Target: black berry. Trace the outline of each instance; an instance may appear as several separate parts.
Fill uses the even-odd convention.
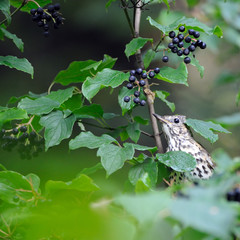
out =
[[[140,103],[140,99],[137,97],[133,99],[134,103],[136,104]]]
[[[53,12],[54,10],[54,5],[49,5],[48,8],[48,12]]]
[[[179,42],[177,46],[180,48],[181,48],[185,45],[184,44],[183,42]]]
[[[196,49],[194,45],[191,44],[188,48],[190,52],[196,51],[194,50]]]
[[[184,26],[180,26],[179,29],[180,32],[184,32],[185,31],[185,27]]]
[[[52,15],[53,18],[57,18],[59,16],[58,12],[53,12]]]
[[[187,48],[183,50],[183,54],[186,55],[188,55],[190,52],[188,48]]]
[[[141,100],[140,103],[141,106],[143,106],[147,103],[146,102],[145,100]]]
[[[163,56],[162,59],[163,62],[168,62],[169,60],[168,56]]]
[[[27,127],[25,126],[21,126],[19,130],[22,132],[26,132],[27,131]]]
[[[138,68],[137,70],[136,68],[136,72],[139,76],[141,74],[143,70],[141,69],[143,68]]]
[[[196,31],[193,33],[194,38],[195,37],[196,38],[200,37],[200,33]]]
[[[42,21],[40,21],[37,23],[39,27],[40,27],[44,26],[44,22]]]
[[[188,64],[192,61],[191,60],[189,57],[185,57],[184,60],[185,63]]]
[[[178,49],[175,45],[171,50],[173,53],[176,53]]]
[[[189,36],[185,38],[185,42],[188,43],[192,42],[191,41],[191,36],[190,38]]]
[[[124,98],[124,102],[129,102],[130,101],[130,97],[129,96],[125,96]]]
[[[234,201],[234,196],[235,198],[234,194],[235,195],[233,191],[229,191],[231,192],[228,192],[226,196],[228,201]]]
[[[136,72],[135,70],[131,70],[130,73],[131,76],[133,76],[137,73]]]
[[[176,32],[173,31],[169,32],[169,36],[170,38],[174,38],[176,34],[174,33]]]
[[[197,46],[200,46],[202,42],[202,40],[197,40],[196,43]]]
[[[129,82],[133,83],[133,81],[134,83],[136,79],[135,76],[130,76],[129,78]]]
[[[151,73],[150,71],[148,75],[151,79],[152,78],[156,75],[155,74],[152,70]]]
[[[29,135],[29,139],[33,139],[37,136],[35,132],[33,130]]]
[[[171,49],[175,46],[174,45],[172,42],[168,44],[168,48]]]
[[[188,32],[190,35],[193,35],[195,31],[193,29],[189,29]]]
[[[30,12],[32,15],[35,15],[37,11],[36,9],[31,9]]]
[[[132,89],[133,87],[134,86],[130,83],[128,83],[126,87],[129,89]]]
[[[160,68],[155,68],[154,71],[157,75],[160,71]]]
[[[43,10],[40,6],[37,10],[37,13],[41,15],[42,15],[44,11]]]
[[[179,43],[179,39],[176,37],[177,38],[173,38],[172,43],[174,44],[178,44]]]
[[[49,29],[49,25],[48,24],[44,24],[43,29],[44,27],[45,32],[46,31]]]
[[[145,87],[146,82],[144,80],[140,80],[139,83],[139,85],[143,87],[144,85]]]
[[[135,97],[139,97],[140,96],[140,92],[139,91],[135,91],[134,94]]]
[[[182,34],[180,34],[177,36],[180,41],[182,41],[184,39],[184,35]]]
[[[42,34],[46,37],[48,37],[49,36],[49,32],[47,31],[46,31]]]
[[[207,47],[206,43],[202,42],[201,43],[200,45],[199,45],[201,49],[205,49]]]
[[[17,128],[13,128],[12,131],[13,134],[16,135],[18,134],[18,129]]]
[[[142,80],[143,79],[146,79],[147,77],[147,73],[145,72],[144,71],[141,75]]]
[[[61,4],[58,3],[54,4],[54,9],[58,11],[59,9],[60,11],[60,5]]]
[[[178,50],[177,53],[178,56],[182,56],[183,52],[182,50]]]

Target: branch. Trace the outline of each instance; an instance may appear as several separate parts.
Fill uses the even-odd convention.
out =
[[[162,144],[158,127],[156,118],[152,115],[155,113],[154,104],[153,106],[154,100],[154,98],[150,89],[150,87],[148,81],[149,80],[145,80],[146,84],[146,87],[145,92],[147,97],[147,101],[149,110],[149,113],[153,130],[155,140],[157,148],[159,153],[163,153],[163,148]],[[141,14],[141,8],[138,6],[141,6],[141,2],[140,0],[134,10],[135,12],[135,19],[134,23],[136,24],[134,26],[135,30],[135,37],[139,37],[140,28]],[[136,56],[137,66],[142,68],[143,70],[144,68],[144,66],[141,53],[141,50],[140,50],[134,55]]]

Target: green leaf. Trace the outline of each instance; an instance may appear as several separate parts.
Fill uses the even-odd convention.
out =
[[[198,4],[200,0],[187,0],[187,3],[190,8],[191,8]]]
[[[108,0],[108,1],[105,6],[106,9],[108,9],[112,3],[113,2],[117,0]]]
[[[93,149],[98,148],[104,144],[108,144],[113,142],[117,142],[115,139],[110,136],[106,134],[103,134],[103,135],[99,137],[94,135],[90,132],[81,132],[81,133],[69,142],[69,148],[72,150],[79,148],[84,147],[91,149]]]
[[[240,113],[235,113],[231,115],[224,116],[214,119],[214,123],[215,122],[224,126],[225,127],[229,127],[237,125],[240,125]]]
[[[126,130],[129,137],[136,143],[138,142],[139,138],[141,133],[139,123],[134,122],[132,123],[130,122],[127,127]]]
[[[238,82],[240,78],[240,74],[238,74],[231,72],[225,71],[221,73],[215,80],[215,85],[219,86],[220,85],[230,84],[231,83]]]
[[[64,90],[60,90],[51,92],[49,95],[38,98],[34,100],[27,98],[22,99],[18,104],[18,108],[26,110],[29,114],[34,114],[38,115],[47,114],[52,111],[52,110],[60,107],[60,105],[66,101],[73,95],[74,87],[71,87]]]
[[[154,187],[157,181],[158,173],[157,162],[155,162],[152,158],[148,158],[142,163],[138,164],[134,166],[129,170],[128,177],[130,182],[134,185],[136,185],[139,179],[141,179],[147,173],[150,181],[149,186],[151,187],[149,188]]]
[[[21,8],[21,11],[28,12],[33,8],[38,8],[38,4],[37,6],[36,3],[28,1],[28,2],[25,6]],[[11,5],[16,8],[20,7],[22,3],[22,0],[10,0]],[[43,7],[52,2],[51,0],[37,0],[37,3],[42,7]]]
[[[56,77],[55,76],[54,82],[56,82],[66,86],[72,83],[76,83],[83,82],[89,77],[91,77],[95,76],[97,72],[101,71],[105,68],[112,68],[114,65],[117,59],[116,58],[112,58],[108,55],[104,55],[104,59],[98,62],[93,60],[81,61],[76,61],[72,62],[66,70],[60,71]]]
[[[147,69],[151,63],[154,58],[155,58],[156,52],[151,49],[150,48],[144,56],[143,59],[145,69]]]
[[[103,167],[101,163],[98,163],[92,167],[88,168],[84,168],[80,173],[81,174],[89,175],[93,174],[99,170],[103,169]]]
[[[194,119],[188,119],[187,118],[186,123],[189,127],[193,128],[193,130],[201,135],[212,143],[216,142],[218,139],[218,135],[213,132],[214,131],[226,133],[231,133],[221,126],[222,125],[216,124],[210,121],[208,122],[203,121]]]
[[[14,120],[17,120],[24,119],[28,118],[27,112],[24,110],[15,108],[12,108],[8,109],[4,109],[4,110],[0,112],[0,128],[2,127],[4,123]]]
[[[14,34],[11,33],[5,29],[0,27],[0,33],[1,31],[4,35],[6,37],[12,40],[13,40],[14,44],[18,47],[16,48],[19,48],[22,53],[24,49],[24,45],[23,41]]]
[[[125,142],[127,143],[122,144],[126,147],[129,146],[131,146],[135,149],[139,151],[144,151],[148,150],[148,151],[152,152],[158,149],[155,147],[150,147],[137,144],[131,143]]]
[[[107,87],[115,88],[122,84],[122,83],[128,79],[129,75],[129,73],[124,73],[119,71],[108,69],[107,68],[100,72],[93,78],[88,77],[84,83],[83,82],[82,91],[83,95],[90,101],[102,88]]]
[[[236,96],[236,104],[238,107],[238,105],[240,101],[240,90],[239,92]]]
[[[135,190],[136,193],[140,193],[149,192],[147,191],[151,190],[151,183],[148,173],[146,173],[142,176],[140,176],[142,177],[138,179],[136,183]]]
[[[0,3],[0,12],[1,10],[7,19],[9,23],[11,19],[10,12],[10,4],[9,0],[1,0]]]
[[[187,29],[194,29],[194,30],[206,33],[208,35],[212,35],[214,34],[219,37],[222,37],[222,31],[220,27],[218,26],[211,28],[197,20],[196,18],[190,18],[182,17],[178,19],[172,23],[170,25],[166,26],[160,24],[155,21],[149,16],[147,19],[151,25],[157,28],[165,34],[167,35],[169,32],[175,29],[177,30],[179,27],[183,25]]]
[[[121,169],[123,166],[125,161],[128,160],[132,159],[134,154],[134,148],[131,146],[129,146],[122,148],[118,146],[111,144],[105,144],[100,147],[97,152],[97,156],[100,156],[101,158],[101,162],[103,166],[107,173],[107,176],[111,175],[113,173],[119,169]]]
[[[193,170],[196,166],[196,159],[191,155],[185,152],[179,151],[173,151],[171,152],[167,152],[163,154],[156,154],[156,159],[157,157],[158,161],[162,163],[176,171],[181,172],[186,172]]]
[[[132,97],[134,93],[137,90],[133,89],[129,90],[128,88],[124,87],[120,89],[118,97],[118,102],[122,110],[122,115],[124,115],[129,111],[135,107],[136,105],[133,101],[133,97]],[[125,102],[124,99],[125,96],[130,96],[130,100],[129,102]]]
[[[195,58],[191,58],[191,65],[195,66],[199,72],[201,77],[202,79],[204,75],[204,66],[200,65],[198,60]]]
[[[134,38],[130,41],[131,42],[127,44],[125,50],[125,55],[126,55],[128,59],[129,57],[129,56],[133,55],[140,49],[148,42],[150,41],[152,44],[153,40],[152,38],[145,38],[137,37],[139,38]]]
[[[70,110],[72,112],[73,112],[81,108],[82,106],[82,95],[80,94],[76,94],[74,95],[62,104],[61,108],[62,106],[62,108]]]
[[[167,104],[167,105],[171,110],[173,113],[175,110],[175,104],[171,102],[170,102],[167,100],[166,99],[170,94],[168,92],[164,91],[156,91],[156,97],[160,98],[163,102]]]
[[[143,118],[139,116],[135,116],[134,119],[134,121],[140,124],[144,125],[148,125],[149,124],[149,120],[147,119],[143,119]]]
[[[25,72],[31,75],[32,79],[33,77],[33,68],[31,64],[27,59],[23,58],[18,58],[14,56],[0,56],[0,65],[3,65],[8,66],[8,67],[17,69],[17,70]]]
[[[44,137],[45,139],[45,148],[46,150],[50,147],[57,145],[64,139],[69,138],[72,132],[73,125],[76,119],[74,115],[71,115],[65,119],[62,111],[57,111],[49,114],[45,116],[40,118],[40,123],[45,129]]]
[[[101,105],[96,104],[92,104],[88,106],[84,106],[79,109],[74,111],[74,115],[79,119],[80,118],[93,118],[91,119],[97,118],[101,118],[103,117],[103,113],[104,113],[102,108]]]
[[[160,72],[160,73],[155,75],[155,79],[156,77],[157,79],[172,83],[183,84],[187,86],[188,86],[187,80],[188,78],[188,71],[186,65],[187,64],[181,63],[177,69],[172,68],[168,67],[163,67]]]
[[[91,178],[86,175],[82,174],[79,175],[79,176],[71,181],[67,182],[59,181],[55,181],[51,180],[47,181],[45,187],[47,194],[53,194],[59,191],[64,190],[74,190],[82,192],[90,192],[99,190],[99,187],[95,184]]]
[[[34,191],[37,192],[39,191],[40,185],[40,178],[36,175],[31,173],[27,175],[26,174],[26,178],[33,187]]]

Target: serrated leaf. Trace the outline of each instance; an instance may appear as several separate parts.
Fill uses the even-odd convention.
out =
[[[156,91],[156,97],[160,98],[162,101],[166,103],[166,104],[171,110],[173,113],[175,110],[175,104],[171,102],[170,102],[167,100],[166,99],[170,94],[168,92],[164,91]]]
[[[110,136],[106,134],[103,134],[103,135],[99,137],[94,135],[90,132],[81,132],[81,133],[69,142],[69,148],[72,150],[79,148],[84,147],[91,149],[93,149],[98,148],[104,144],[109,144],[113,142],[117,142],[116,139],[115,139]]]
[[[142,163],[138,164],[134,166],[129,170],[128,177],[130,182],[134,185],[136,185],[139,179],[141,179],[147,173],[150,181],[149,186],[150,188],[155,186],[155,185],[157,181],[158,173],[157,162],[155,162],[152,158],[148,158]]]
[[[84,83],[83,82],[82,91],[83,95],[90,101],[102,88],[107,87],[115,88],[122,84],[124,81],[128,79],[129,75],[129,73],[124,73],[119,71],[108,69],[107,68],[102,71],[98,73],[97,74],[96,76],[92,78],[88,77]]]
[[[149,49],[144,56],[143,59],[145,69],[147,69],[151,63],[154,58],[156,54],[156,52],[151,49]]]
[[[230,133],[229,131],[224,128],[219,124],[216,124],[210,121],[207,122],[199,120],[193,119],[187,119],[186,122],[186,124],[190,127],[196,132],[208,140],[212,143],[216,142],[218,139],[218,135],[214,133],[214,131],[226,133]]]
[[[32,79],[33,77],[33,68],[31,64],[27,59],[23,58],[18,58],[14,56],[0,56],[0,65],[9,66],[7,67],[18,69],[16,70],[22,71],[31,75]]]
[[[95,184],[91,178],[84,174],[80,174],[79,176],[71,181],[67,182],[60,181],[56,181],[50,180],[46,182],[45,189],[48,195],[49,194],[53,194],[59,191],[66,190],[73,190],[83,192],[90,192],[99,190],[99,187]]]
[[[0,128],[2,128],[3,124],[10,121],[15,120],[19,120],[28,118],[27,112],[24,110],[15,108],[12,108],[8,109],[2,109],[4,110],[0,112]]]
[[[129,57],[129,56],[133,55],[140,49],[148,42],[153,42],[153,39],[151,38],[145,38],[137,37],[139,38],[134,38],[130,41],[131,42],[127,44],[124,52],[127,57],[128,59]]]
[[[181,172],[187,172],[193,170],[196,166],[196,159],[191,155],[185,152],[179,151],[170,151],[172,152],[167,152],[163,154],[156,154],[156,159],[157,157],[158,161],[162,163],[176,171]]]
[[[91,119],[97,118],[101,118],[103,117],[103,113],[104,113],[102,108],[101,105],[96,104],[92,104],[88,106],[84,106],[79,109],[78,109],[74,111],[74,116],[75,114],[76,118],[93,118]]]
[[[201,78],[203,78],[204,74],[204,66],[200,65],[199,61],[195,58],[191,58],[191,63],[190,64],[196,67],[200,74]]]
[[[92,77],[96,75],[97,72],[101,71],[105,68],[112,68],[114,65],[117,59],[116,58],[112,58],[108,55],[104,55],[104,59],[98,62],[93,60],[81,61],[76,61],[72,62],[66,70],[63,70],[58,73],[54,80],[54,82],[56,82],[66,86],[70,84],[71,83],[75,83],[84,82],[88,77]]]
[[[18,47],[20,51],[23,52],[24,46],[24,45],[23,41],[14,34],[10,33],[10,32],[3,28],[0,28],[0,33],[1,31],[4,35],[6,37],[12,40],[17,47],[17,49]]]
[[[165,34],[167,34],[171,31],[175,29],[177,29],[181,26],[185,26],[186,29],[194,29],[194,30],[206,33],[208,35],[212,35],[214,34],[219,37],[222,37],[222,31],[220,27],[218,26],[211,28],[197,20],[196,18],[190,18],[182,17],[178,19],[172,23],[170,25],[166,26],[160,24],[155,21],[149,16],[147,19],[151,25],[157,28]]]
[[[181,63],[177,69],[172,68],[168,67],[163,67],[160,72],[161,73],[156,74],[155,77],[156,78],[160,80],[161,80],[172,83],[183,84],[187,86],[188,86],[187,80],[188,78],[188,71],[186,65],[187,64]]]
[[[141,133],[139,123],[135,122],[132,123],[130,122],[127,127],[126,130],[128,135],[131,139],[132,140],[136,143],[138,142],[139,138]]]
[[[25,6],[20,9],[22,11],[26,12],[30,12],[31,9],[36,8],[34,9],[38,8],[38,4],[37,6],[36,3],[29,1],[28,2]],[[11,5],[16,8],[20,7],[22,3],[22,1],[20,0],[10,0]],[[52,2],[51,0],[37,0],[37,3],[42,7],[43,7]]]
[[[5,16],[7,19],[9,23],[11,19],[10,12],[10,4],[9,0],[1,0],[0,3],[0,11],[2,11],[2,12]]]
[[[49,114],[45,116],[40,118],[40,123],[45,129],[44,135],[45,141],[45,149],[47,150],[51,147],[57,145],[64,139],[69,138],[72,132],[73,125],[76,119],[74,115],[70,115],[69,117],[65,118],[63,112],[59,111],[57,111]]]
[[[105,144],[107,145],[102,145],[98,150],[96,155],[101,157],[101,162],[103,166],[107,173],[107,176],[111,175],[113,173],[119,169],[123,167],[125,161],[128,160],[132,159],[134,154],[134,148],[131,146],[129,146],[122,148],[118,146],[111,144]]]
[[[52,111],[52,110],[60,107],[60,105],[66,101],[73,95],[74,87],[71,87],[64,90],[60,90],[51,92],[49,95],[38,98],[33,100],[29,98],[25,98],[20,101],[18,105],[18,108],[26,110],[29,114],[34,114],[38,115],[47,114]]]

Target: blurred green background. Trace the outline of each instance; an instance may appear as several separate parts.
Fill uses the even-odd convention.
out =
[[[12,42],[7,40],[1,43],[0,51],[1,55],[15,55],[19,57],[26,57],[34,67],[34,79],[21,72],[1,66],[0,71],[1,77],[0,86],[1,92],[0,96],[1,106],[5,105],[11,96],[20,96],[30,91],[37,93],[46,92],[49,86],[59,71],[67,68],[72,61],[92,59],[101,60],[104,54],[119,58],[114,68],[121,70],[128,70],[135,67],[133,57],[128,61],[124,54],[125,45],[131,40],[131,35],[123,12],[118,1],[114,2],[108,11],[104,10],[106,1],[93,0],[70,1],[60,1],[62,14],[65,19],[64,25],[58,30],[50,29],[50,38],[44,38],[41,31],[31,19],[30,15],[20,11],[13,17],[12,22],[8,30],[21,38],[26,45],[23,54],[14,46]],[[197,52],[196,57],[205,68],[205,73],[202,79],[194,66],[188,66],[189,74],[189,87],[178,85],[173,85],[160,81],[157,89],[166,90],[171,93],[169,100],[176,103],[176,114],[182,114],[190,118],[205,120],[233,114],[240,111],[235,102],[235,97],[240,86],[236,83],[215,87],[215,81],[219,74],[228,71],[239,72],[239,48],[229,44],[226,40],[229,36],[225,34],[223,39],[214,39],[206,41],[210,47],[206,50]],[[95,150],[82,149],[69,152],[68,147],[68,141],[64,141],[61,145],[53,148],[32,160],[21,160],[17,153],[1,152],[1,163],[9,169],[25,174],[32,172],[40,176],[43,182],[49,179],[68,181],[73,178],[84,168],[93,166],[101,159],[96,156]],[[168,25],[175,17],[184,14],[189,17],[196,17],[210,26],[217,24],[224,27],[227,23],[219,15],[220,22],[212,22],[210,16],[214,16],[214,3],[218,1],[201,1],[196,7],[189,9],[185,0],[178,0],[172,8],[175,13],[168,14],[165,4],[148,6],[142,15],[141,37],[154,37],[155,41],[159,40],[160,32],[151,27],[145,19],[148,15]],[[224,148],[232,157],[240,154],[239,142],[240,138],[239,127],[228,129],[234,133],[228,135],[220,134],[220,140],[212,146],[200,137],[196,137],[210,152],[219,147]],[[103,90],[93,99],[93,103],[101,104],[105,112],[121,113],[117,101],[118,88],[112,95],[109,89]],[[111,188],[105,190],[110,193],[123,189],[123,184],[120,180],[126,178],[126,170],[119,171],[110,177],[112,183],[111,187],[106,185],[105,173],[102,169],[95,177],[100,187]],[[160,101],[156,101],[156,112],[160,114],[171,114],[170,110]],[[148,111],[147,107],[136,109],[135,114],[148,119]],[[155,142],[150,138],[143,136],[141,142],[146,145],[152,146]],[[152,67],[163,66],[160,58],[153,63]],[[86,127],[94,131],[96,135],[104,133],[98,129]],[[75,126],[73,137],[81,131]],[[126,124],[122,122],[114,122],[114,126]],[[151,126],[142,129],[151,133]],[[169,65],[175,66],[175,62],[170,60]],[[54,85],[54,91],[62,86]],[[209,6],[207,15],[205,14],[206,6]]]

